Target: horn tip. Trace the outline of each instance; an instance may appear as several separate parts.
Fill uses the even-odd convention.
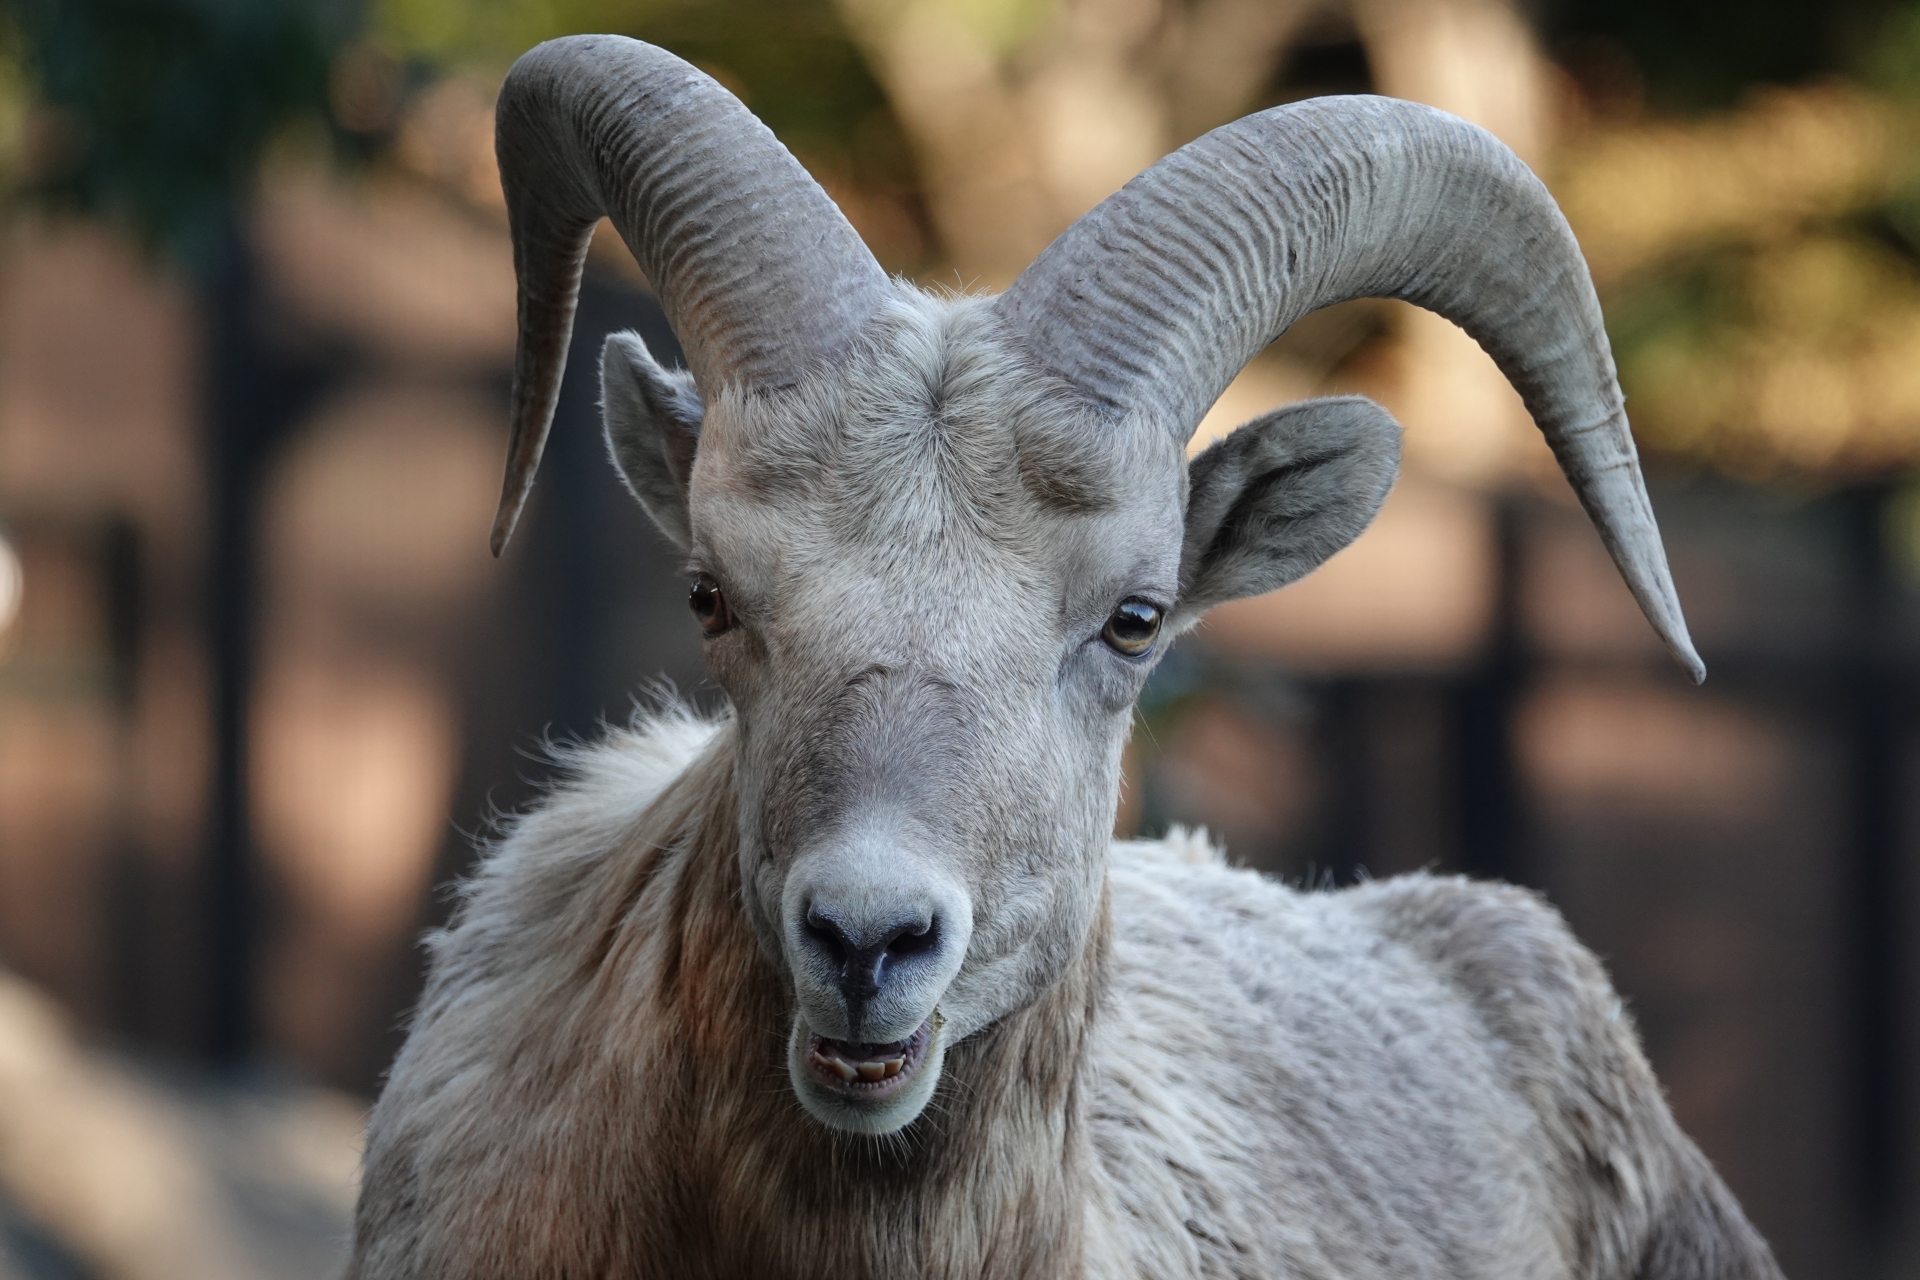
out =
[[[1701,685],[1707,676],[1706,667],[1685,631],[1666,637],[1669,650],[1676,662],[1686,673],[1695,686]]]
[[[490,533],[489,544],[492,555],[495,559],[500,558],[514,531],[520,514],[520,503],[509,496],[502,500]]]

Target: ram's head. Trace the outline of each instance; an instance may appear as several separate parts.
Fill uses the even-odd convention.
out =
[[[838,210],[764,126],[713,80],[663,51],[616,37],[580,37],[543,45],[519,61],[500,95],[498,144],[521,290],[510,468],[494,546],[504,544],[527,493],[552,416],[588,237],[607,214],[654,283],[691,368],[664,369],[632,335],[610,339],[603,364],[607,437],[634,494],[682,551],[711,674],[731,699],[742,903],[766,958],[790,984],[789,1070],[799,1101],[829,1126],[880,1134],[909,1123],[932,1097],[946,1049],[1036,999],[1082,952],[1099,911],[1121,750],[1139,689],[1169,641],[1215,603],[1284,586],[1345,545],[1372,519],[1398,467],[1398,427],[1364,399],[1313,400],[1251,421],[1189,463],[1184,443],[1243,364],[1303,314],[1355,296],[1399,297],[1437,311],[1472,333],[1519,389],[1640,603],[1675,655],[1698,675],[1643,485],[1590,278],[1567,226],[1535,176],[1485,132],[1436,111],[1370,96],[1318,100],[1257,114],[1203,137],[1144,173],[1061,236],[1002,297],[936,297],[887,279]]]

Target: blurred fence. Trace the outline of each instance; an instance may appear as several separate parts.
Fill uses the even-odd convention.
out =
[[[1203,439],[1283,399],[1332,390],[1372,393],[1408,423],[1407,472],[1371,532],[1302,585],[1220,610],[1155,673],[1128,759],[1122,830],[1204,823],[1244,862],[1315,885],[1428,867],[1513,879],[1544,891],[1615,972],[1683,1123],[1719,1165],[1796,1278],[1920,1272],[1920,670],[1920,492],[1903,469],[1913,437],[1902,334],[1794,326],[1863,299],[1898,319],[1920,291],[1897,221],[1899,117],[1884,101],[1826,86],[1768,97],[1706,123],[1595,123],[1613,101],[1595,89],[1562,193],[1614,298],[1622,355],[1658,447],[1652,483],[1681,594],[1711,675],[1696,691],[1670,667],[1498,377],[1457,330],[1399,308],[1360,302],[1312,318],[1253,364],[1203,427]],[[455,75],[379,110],[392,155],[353,181],[283,155],[199,281],[156,269],[92,224],[15,219],[0,254],[0,535],[20,567],[17,617],[0,571],[0,963],[58,998],[82,1032],[60,1060],[94,1064],[169,1123],[213,1134],[258,1091],[261,1064],[369,1097],[420,982],[417,944],[495,814],[523,806],[551,774],[540,747],[624,718],[655,676],[710,704],[677,564],[607,465],[594,409],[600,338],[634,326],[663,357],[678,349],[632,266],[596,248],[554,435],[527,520],[502,563],[484,552],[503,448],[514,295],[487,149],[485,86]],[[873,77],[840,86],[842,120],[795,127],[798,146],[890,266],[1002,280],[1077,211],[1215,115],[1315,92],[1386,88],[1476,114],[1535,159],[1547,152],[1556,80],[1514,6],[1474,0],[1307,6],[1077,4],[1030,26],[942,26],[940,5],[840,4]],[[117,1273],[109,1253],[76,1251],[0,1163],[0,1267]],[[241,1256],[292,1221],[288,1258],[317,1258],[314,1200],[295,1213],[219,1209]],[[338,1097],[269,1091],[273,1116],[324,1113],[336,1154],[351,1145]],[[0,1151],[31,1098],[0,1076]],[[297,1165],[286,1127],[261,1121],[246,1141]],[[180,1089],[98,1049],[199,1071]],[[1762,306],[1701,312],[1701,281]],[[193,1157],[210,1187],[245,1181],[217,1157]],[[757,105],[807,121],[783,80]],[[704,27],[688,47],[725,52]]]
[[[1299,675],[1235,654],[1188,652],[1155,678],[1169,704],[1150,717],[1135,788],[1142,823],[1210,821],[1248,861],[1312,884],[1432,866],[1506,878],[1542,889],[1613,969],[1683,1125],[1721,1167],[1794,1275],[1858,1275],[1864,1241],[1891,1241],[1914,1220],[1916,971],[1920,892],[1909,870],[1920,860],[1920,724],[1913,701],[1920,591],[1888,570],[1884,489],[1790,505],[1724,483],[1697,479],[1654,486],[1670,551],[1711,676],[1694,690],[1639,633],[1639,619],[1577,508],[1534,497],[1509,498],[1498,516],[1502,604],[1478,660],[1457,671]]]
[[[1312,599],[1213,624],[1170,657],[1150,686],[1130,762],[1125,825],[1207,824],[1246,862],[1312,884],[1428,867],[1507,877],[1545,890],[1616,972],[1679,1111],[1798,1275],[1854,1274],[1863,1240],[1889,1239],[1913,1214],[1915,884],[1920,728],[1912,701],[1919,606],[1899,491],[1882,486],[1796,502],[1700,476],[1655,483],[1673,561],[1712,678],[1695,691],[1659,652],[1577,507],[1555,489],[1510,491],[1480,528],[1492,573],[1483,620],[1466,641],[1346,650],[1316,632]],[[212,772],[182,696],[161,654],[164,581],[134,518],[16,514],[7,527],[29,590],[0,680],[1,955],[80,1012],[95,1034],[229,1060],[263,1055],[360,1091],[373,1089],[419,978],[412,936],[446,909],[434,887],[460,872],[492,813],[522,805],[548,772],[538,747],[625,717],[644,678],[662,672],[695,698],[705,689],[674,561],[614,477],[594,427],[598,337],[631,325],[671,352],[656,307],[632,284],[591,276],[555,438],[523,539],[487,582],[447,565],[484,555],[501,367],[429,391],[347,357],[266,468],[250,723],[248,840],[221,860],[202,855],[206,807],[171,835],[148,821]]]

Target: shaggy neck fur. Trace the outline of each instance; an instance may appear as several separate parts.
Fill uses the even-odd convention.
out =
[[[1677,1130],[1602,970],[1540,902],[1517,890],[1421,876],[1304,896],[1169,844],[1114,846],[1090,940],[1036,1001],[954,1045],[932,1106],[892,1140],[852,1139],[804,1114],[783,1071],[790,987],[755,942],[739,901],[735,732],[670,715],[577,755],[577,779],[525,816],[481,864],[452,929],[438,937],[419,1015],[373,1116],[349,1279],[816,1280],[1335,1277],[1515,1276],[1535,1280],[1778,1280],[1765,1247],[1703,1157]]]
[[[610,850],[520,877],[518,956],[445,955],[434,986],[449,992],[478,966],[494,969],[496,992],[516,987],[513,1041],[485,1052],[484,1084],[448,1062],[444,1085],[467,1095],[459,1114],[473,1118],[497,1106],[528,1120],[510,1127],[513,1150],[494,1150],[460,1172],[464,1195],[437,1197],[432,1222],[410,1232],[418,1274],[543,1275],[1065,1277],[1081,1274],[1088,1192],[1088,1043],[1107,967],[1110,931],[1105,905],[1086,949],[1040,1001],[954,1047],[933,1105],[905,1134],[875,1140],[834,1133],[802,1114],[785,1082],[785,1034],[793,1015],[789,985],[762,954],[741,911],[735,828],[733,732],[724,728],[705,753],[673,781]],[[475,885],[462,926],[439,945],[470,939],[496,888],[490,866]],[[527,939],[528,893],[563,924],[565,938]],[[449,1011],[428,991],[420,1028]],[[524,827],[501,850],[505,862],[525,838],[555,847]],[[540,980],[502,968],[526,960],[541,969]],[[351,1275],[386,1271],[360,1256]],[[565,815],[565,796],[536,820]],[[457,1139],[420,1133],[423,1146]],[[369,1185],[394,1171],[370,1166]]]
[[[939,1097],[919,1124],[901,1135],[875,1140],[834,1133],[801,1114],[785,1084],[785,1033],[793,1018],[790,983],[764,959],[741,912],[731,789],[722,778],[706,797],[659,894],[678,927],[656,1002],[666,1090],[634,1099],[660,1129],[652,1151],[671,1154],[673,1199],[654,1220],[676,1225],[675,1254],[725,1275],[1069,1276],[1079,1272],[1087,1140],[1081,1123],[1088,1041],[1105,965],[1108,935],[1104,918],[1091,945],[1043,1000],[962,1043],[949,1055]],[[645,903],[615,930],[606,961],[610,977],[624,978],[641,950],[633,919],[647,913]]]

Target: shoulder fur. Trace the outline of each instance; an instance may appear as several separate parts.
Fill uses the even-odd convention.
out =
[[[1651,1220],[1671,1194],[1679,1174],[1673,1157],[1687,1147],[1661,1100],[1661,1090],[1640,1048],[1636,1030],[1599,960],[1575,938],[1562,917],[1539,895],[1517,887],[1421,874],[1379,882],[1354,890],[1354,906],[1362,916],[1418,954],[1473,1011],[1487,1038],[1503,1047],[1501,1079],[1533,1111],[1539,1158],[1559,1183],[1558,1201],[1566,1211],[1564,1247],[1578,1274],[1629,1274],[1635,1269]]]
[[[1204,832],[1177,831],[1164,840],[1115,843],[1109,873],[1110,947],[1087,984],[1083,1100],[1086,1181],[1080,1205],[1088,1275],[1140,1278],[1496,1274],[1531,1280],[1777,1276],[1756,1236],[1671,1118],[1602,967],[1539,897],[1507,887],[1418,874],[1337,892],[1301,892],[1226,863]],[[582,1132],[635,1153],[656,1152],[684,1177],[701,1162],[678,1128],[609,1107],[633,1079],[683,1077],[628,1021],[674,1026],[703,1061],[731,1063],[715,1094],[681,1109],[707,1115],[719,1095],[754,1103],[752,1063],[729,1051],[728,1029],[690,1020],[665,979],[698,866],[732,864],[716,847],[687,863],[670,856],[703,823],[731,831],[729,728],[672,711],[566,757],[572,776],[498,840],[471,882],[452,927],[433,941],[433,969],[418,1022],[371,1123],[362,1241],[352,1276],[423,1274],[419,1260],[459,1251],[509,1262],[530,1247],[511,1225],[536,1220],[567,1240],[580,1274],[650,1273],[682,1219],[645,1208],[674,1181],[579,1158]],[[710,1162],[729,1171],[753,1144],[806,1142],[749,1104]],[[826,1214],[818,1238],[774,1270],[799,1274],[853,1228]],[[926,1207],[911,1205],[873,1255],[910,1238]],[[735,935],[688,953],[751,958]],[[708,887],[705,911],[727,915],[732,896]],[[995,1066],[968,1087],[1024,1078]],[[756,1183],[722,1240],[765,1195]],[[817,1151],[792,1164],[811,1179],[821,1167]],[[423,1227],[412,1206],[439,1205],[437,1222]],[[505,1262],[476,1276],[518,1273]]]
[[[643,718],[592,746],[560,750],[570,776],[535,807],[511,821],[484,855],[448,928],[429,938],[430,974],[412,1028],[371,1118],[351,1277],[421,1274],[422,1260],[451,1245],[512,1257],[506,1243],[483,1238],[514,1220],[502,1195],[568,1195],[576,1191],[558,1178],[543,1180],[499,1165],[522,1159],[553,1115],[581,1108],[555,1083],[582,1047],[617,1033],[601,1012],[604,960],[647,884],[705,807],[727,794],[723,722],[705,722],[682,708]],[[595,1224],[581,1223],[577,1235],[583,1249],[596,1241]]]
[[[682,705],[641,716],[593,744],[553,747],[553,758],[565,768],[565,778],[534,806],[506,821],[502,834],[488,845],[471,879],[461,888],[459,909],[449,928],[426,939],[434,970],[420,1013],[429,1017],[455,951],[489,953],[489,961],[515,969],[554,965],[564,954],[553,931],[579,925],[568,903],[585,904],[581,881],[608,870],[609,855],[647,830],[646,818],[664,791],[700,757],[721,730],[722,722],[704,720]]]
[[[1134,1250],[1175,1251],[1142,1269],[1148,1274],[1238,1274],[1221,1259],[1261,1259],[1256,1274],[1367,1274],[1381,1258],[1342,1255],[1344,1243],[1380,1250],[1396,1274],[1635,1275],[1664,1214],[1700,1179],[1687,1165],[1699,1157],[1674,1125],[1605,970],[1536,894],[1456,877],[1412,875],[1335,892],[1303,892],[1225,864],[1204,837],[1178,831],[1163,841],[1117,842],[1112,865],[1116,965],[1099,1043],[1100,1108],[1094,1126],[1122,1220],[1141,1224]],[[1290,1187],[1288,1205],[1263,1204],[1262,1188]],[[1270,1213],[1294,1220],[1276,1238]]]

